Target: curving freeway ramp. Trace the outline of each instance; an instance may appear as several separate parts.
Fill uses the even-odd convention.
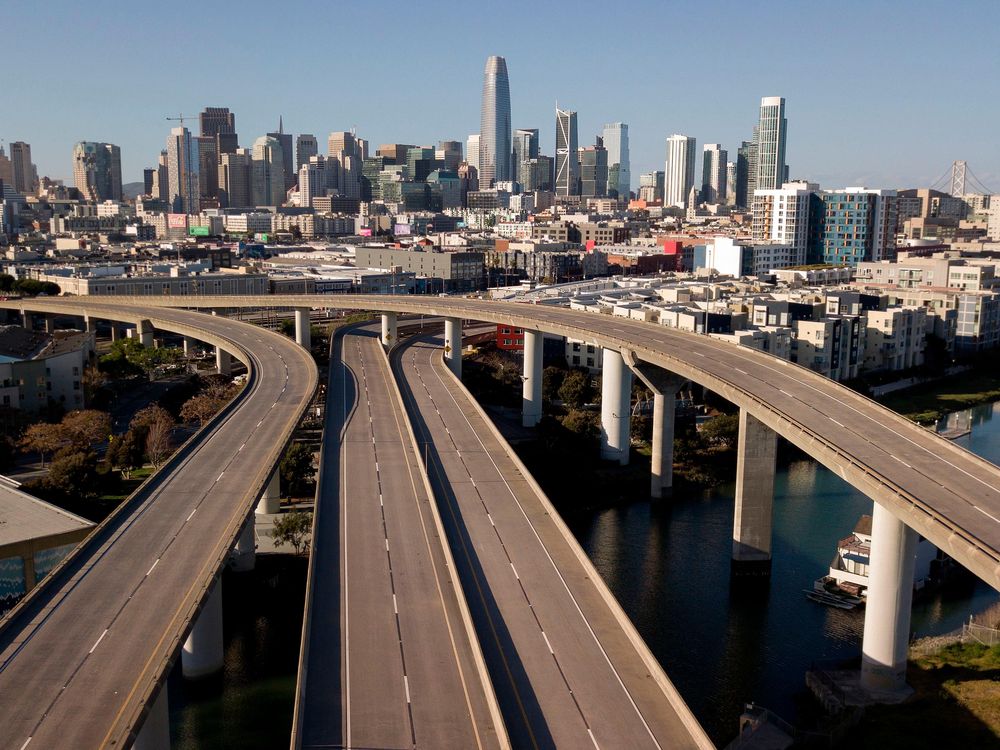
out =
[[[34,300],[27,304],[34,311],[128,322],[148,321],[155,328],[190,336],[221,347],[246,364],[250,373],[247,385],[234,403],[197,435],[139,493],[102,524],[55,572],[0,623],[0,749],[129,747],[200,609],[204,605],[237,537],[315,391],[318,374],[310,355],[288,338],[244,324],[195,312],[85,303],[78,300]],[[7,302],[1,306],[19,308],[20,304]]]
[[[809,370],[762,353],[709,338],[640,321],[540,305],[446,297],[352,295],[275,295],[255,297],[206,297],[106,298],[111,301],[169,307],[216,308],[263,307],[355,309],[382,312],[412,313],[498,323],[585,340],[616,351],[633,352],[638,360],[649,362],[708,387],[808,453],[994,587],[1000,589],[1000,472],[999,468],[843,386]]]

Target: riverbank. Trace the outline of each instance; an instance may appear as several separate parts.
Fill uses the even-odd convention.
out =
[[[923,425],[932,425],[949,413],[1000,400],[1000,375],[978,369],[972,371],[951,376],[890,393],[875,399],[879,403]]]

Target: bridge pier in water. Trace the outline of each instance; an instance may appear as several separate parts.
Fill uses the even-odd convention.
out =
[[[625,360],[631,370],[653,394],[654,411],[653,415],[651,459],[650,497],[656,499],[672,497],[672,477],[677,393],[685,381],[682,377],[650,363],[638,360],[633,352],[629,351],[625,353]]]
[[[604,347],[602,357],[601,447],[601,459],[617,461],[622,466],[629,464],[632,372],[626,367],[621,353]]]
[[[544,334],[540,331],[524,329],[522,404],[522,425],[526,427],[535,427],[542,417],[542,387]]]
[[[265,488],[255,509],[255,513],[261,515],[272,515],[280,512],[280,471],[276,468],[272,474]]]
[[[244,524],[236,541],[231,556],[231,569],[236,572],[248,572],[253,570],[255,566],[255,517],[251,516]]]
[[[381,332],[380,341],[384,348],[389,348],[397,341],[397,314],[393,312],[381,314]]]
[[[915,564],[918,535],[888,510],[875,502],[872,521],[872,539],[869,570],[869,576],[862,646],[861,685],[876,697],[902,697],[909,692],[905,685]]]
[[[297,308],[294,310],[295,332],[295,339],[298,344],[308,351],[311,351],[311,335],[310,308]]]
[[[132,746],[132,750],[170,750],[169,711],[167,684],[164,682],[143,723],[140,731]]]
[[[742,408],[739,417],[739,430],[732,558],[732,571],[734,576],[769,576],[771,569],[772,519],[777,434]]]
[[[216,366],[218,374],[227,376],[231,375],[231,354],[218,346],[216,346]]]
[[[458,318],[449,317],[445,319],[445,335],[444,358],[447,365],[457,378],[461,379],[462,371],[462,320]]]
[[[216,579],[212,590],[199,613],[189,634],[183,645],[182,654],[182,669],[184,677],[192,680],[210,676],[222,669],[224,662],[222,589],[222,580],[220,575]]]

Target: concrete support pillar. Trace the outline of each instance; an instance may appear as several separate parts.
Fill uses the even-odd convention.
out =
[[[83,328],[86,332],[91,333],[96,333],[97,327],[95,319],[88,315],[83,315]]]
[[[110,329],[110,333],[111,341],[114,342],[118,340],[121,336],[121,331],[118,324],[111,320]]]
[[[22,323],[22,327],[29,331],[33,329],[33,318],[32,313],[26,310],[21,310]]]
[[[255,523],[252,516],[243,526],[235,544],[231,558],[231,568],[236,572],[245,572],[252,571],[255,566]]]
[[[539,331],[524,330],[523,371],[522,400],[522,424],[526,427],[535,427],[542,417],[542,402],[543,344],[544,334]]]
[[[397,339],[397,314],[393,312],[381,314],[381,343],[387,349],[394,345]]]
[[[154,344],[154,330],[152,324],[148,321],[143,320],[137,325],[137,334],[141,344],[145,347],[152,348]]]
[[[230,353],[216,346],[216,366],[219,374],[227,376],[231,375],[231,357]]]
[[[604,347],[602,357],[602,399],[601,422],[601,458],[608,460],[616,460],[623,466],[628,464],[630,451],[630,423],[632,372],[626,368],[621,353]]]
[[[863,638],[861,683],[864,688],[874,694],[898,694],[906,692],[906,672],[916,551],[918,540],[917,533],[908,527],[888,510],[876,502],[873,513],[869,576]]]
[[[771,566],[771,551],[773,494],[777,437],[776,433],[742,408],[739,417],[739,429],[736,490],[732,555],[733,571],[735,575],[769,575]]]
[[[308,351],[311,350],[310,308],[295,308],[294,313],[296,342]]]
[[[444,358],[451,371],[461,380],[462,371],[462,320],[459,318],[452,318],[450,317],[445,319],[445,335]]]
[[[280,512],[280,473],[276,468],[263,492],[255,510],[256,514],[265,515],[276,514]]]
[[[141,730],[132,746],[132,750],[170,750],[169,709],[167,685],[163,684],[160,689],[142,724]]]
[[[677,389],[654,394],[654,402],[652,438],[650,496],[655,499],[668,498],[672,496],[672,473]]]
[[[54,333],[55,329],[55,318],[52,316],[44,316],[44,328],[46,333],[50,334]]]
[[[185,677],[191,679],[197,679],[209,676],[222,669],[224,662],[222,589],[222,581],[220,576],[216,581],[183,646],[182,653],[182,670]]]
[[[193,339],[184,335],[182,342],[183,353],[185,357],[189,357],[192,353],[192,350],[195,343]]]

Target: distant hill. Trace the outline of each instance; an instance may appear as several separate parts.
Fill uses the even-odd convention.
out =
[[[143,194],[144,192],[144,183],[140,181],[141,182],[136,182],[124,183],[122,187],[123,194],[123,198],[128,199],[133,199]]]

